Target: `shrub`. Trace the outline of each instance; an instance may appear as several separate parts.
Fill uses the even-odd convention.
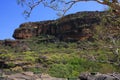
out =
[[[68,70],[70,69],[66,66],[68,65],[60,64],[53,64],[50,68],[48,73],[52,76],[63,78],[67,78],[71,73],[72,72]]]
[[[35,67],[27,69],[27,71],[31,71],[35,74],[39,74],[43,72],[44,70],[42,68],[38,68]]]
[[[7,61],[15,59],[15,55],[12,53],[8,53],[6,54],[0,54],[0,59]]]
[[[11,68],[12,73],[13,72],[22,72],[23,71],[22,67],[17,66],[13,68]]]

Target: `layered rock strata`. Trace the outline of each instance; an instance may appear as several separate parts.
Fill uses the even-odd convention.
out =
[[[28,39],[32,37],[36,37],[42,35],[42,34],[47,35],[52,35],[60,39],[65,41],[70,40],[83,40],[92,38],[92,29],[91,31],[92,27],[96,24],[99,24],[100,22],[100,16],[103,14],[105,14],[105,12],[79,12],[79,13],[68,15],[62,18],[55,20],[44,21],[36,22],[30,22],[21,24],[20,27],[15,30],[13,36],[16,39]]]

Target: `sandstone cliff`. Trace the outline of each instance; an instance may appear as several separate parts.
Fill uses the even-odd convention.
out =
[[[73,14],[68,15],[63,17],[56,20],[52,20],[36,22],[27,22],[22,24],[14,31],[13,36],[16,39],[14,40],[8,40],[0,41],[0,45],[10,46],[14,47],[18,46],[22,46],[17,44],[23,44],[27,41],[22,39],[29,39],[34,37],[34,38],[36,37],[43,41],[49,40],[53,40],[53,38],[47,39],[51,36],[53,36],[53,37],[63,41],[73,41],[71,42],[80,41],[88,40],[90,41],[94,41],[95,38],[94,38],[96,34],[99,38],[100,39],[104,39],[108,37],[109,36],[114,37],[112,38],[116,37],[120,38],[120,30],[119,25],[120,27],[119,21],[119,17],[110,17],[110,15],[106,12],[101,12],[95,11],[97,12],[90,11],[92,12],[88,11],[90,12],[80,12]],[[43,35],[44,39],[40,39],[42,38],[41,35]],[[102,27],[104,29],[99,29]]]
[[[105,12],[99,12],[95,11],[97,12],[79,12],[75,14],[71,14],[59,19],[55,20],[46,21],[34,22],[30,22],[21,24],[14,32],[13,37],[16,39],[28,39],[32,37],[36,37],[42,35],[40,34],[48,35],[52,35],[60,39],[65,41],[70,40],[80,40],[91,39],[93,34],[92,33],[92,27],[94,27],[94,25],[99,24],[101,19],[100,18],[102,14],[105,14]]]

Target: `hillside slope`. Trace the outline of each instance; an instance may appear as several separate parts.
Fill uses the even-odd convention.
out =
[[[51,75],[52,76],[66,78],[71,77],[75,77],[79,76],[80,73],[85,72],[96,72],[107,73],[120,72],[120,68],[119,70],[120,64],[120,17],[114,16],[112,16],[106,12],[79,12],[75,14],[71,14],[59,19],[55,20],[47,21],[33,22],[29,22],[21,24],[14,32],[13,36],[16,40],[6,40],[0,41],[0,67],[4,73],[8,74],[19,72],[27,71],[31,71],[35,73],[35,74],[42,73],[46,73]]]

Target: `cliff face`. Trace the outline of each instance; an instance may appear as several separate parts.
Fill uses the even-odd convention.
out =
[[[40,34],[48,35],[52,35],[60,39],[61,40],[67,41],[68,40],[83,40],[92,38],[92,27],[95,25],[100,23],[100,16],[105,13],[103,12],[79,12],[79,13],[68,15],[62,18],[55,20],[48,21],[34,22],[30,22],[21,24],[14,32],[13,37],[16,39],[28,39],[32,37],[36,37],[42,35]]]
[[[119,16],[118,18],[116,17],[109,18],[107,15],[109,14],[105,12],[79,12],[75,14],[71,14],[56,20],[52,20],[36,22],[29,22],[21,24],[18,28],[14,30],[13,37],[16,39],[14,40],[10,40],[0,41],[0,45],[10,46],[15,47],[19,45],[17,44],[21,44],[27,41],[21,40],[23,39],[29,39],[33,37],[38,37],[41,41],[41,35],[45,35],[45,39],[43,40],[42,38],[42,41],[48,41],[48,39],[49,35],[54,36],[58,39],[64,41],[74,41],[72,42],[78,41],[82,41],[86,40],[93,41],[94,39],[94,35],[100,36],[99,37],[99,39],[107,38],[108,36],[112,36],[113,38],[117,36],[119,38],[120,36],[118,36],[120,31],[119,25],[120,27],[119,20]],[[49,40],[54,40],[50,38]],[[102,30],[101,27],[104,27]],[[98,30],[96,29],[97,27],[98,29]],[[103,16],[104,14],[104,18]],[[101,25],[102,24],[104,25]]]

